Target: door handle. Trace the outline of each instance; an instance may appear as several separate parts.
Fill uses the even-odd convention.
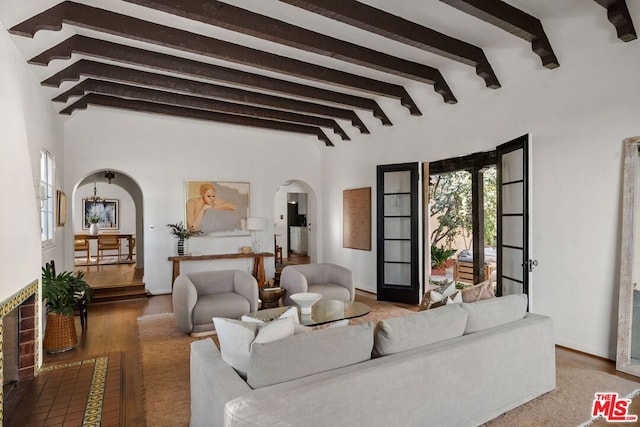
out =
[[[534,268],[538,266],[538,260],[534,260],[530,259],[526,262],[526,266],[524,263],[523,266],[527,268],[529,272],[532,272]]]

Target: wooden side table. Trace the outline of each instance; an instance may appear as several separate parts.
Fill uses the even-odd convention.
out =
[[[280,306],[280,300],[284,297],[286,293],[286,289],[278,288],[259,288],[259,297],[262,302],[261,308],[264,309],[271,308],[275,308]]]

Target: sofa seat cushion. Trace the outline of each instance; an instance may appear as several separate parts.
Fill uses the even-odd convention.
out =
[[[468,319],[464,334],[476,332],[495,327],[524,318],[527,308],[527,295],[523,294],[515,294],[500,297],[482,300],[471,303],[464,303],[463,307],[468,313]]]
[[[374,346],[373,353],[374,357],[384,356],[423,346],[448,339],[462,336],[466,328],[468,314],[461,304],[450,304],[426,311],[421,311],[400,317],[381,320],[376,326],[374,336]]]
[[[308,285],[308,292],[317,293],[322,294],[322,300],[328,300],[351,301],[351,295],[348,289],[342,286],[336,284],[330,283],[316,283]]]
[[[250,304],[248,300],[240,295],[231,292],[227,293],[222,293],[207,295],[200,295],[194,308],[192,313],[193,325],[211,324],[214,312],[216,317],[233,318],[239,318],[238,313],[250,313]]]
[[[222,359],[228,364],[233,367],[242,378],[246,380],[252,347],[257,343],[266,343],[294,335],[294,318],[289,316],[275,321],[264,324],[253,322],[245,322],[237,320],[215,317],[212,319],[218,334]]]
[[[252,349],[247,377],[248,384],[254,389],[288,381],[317,373],[331,370],[365,361],[370,359],[373,345],[373,324],[369,322],[364,324],[335,328],[328,328],[310,333],[299,334],[280,340],[267,343],[255,343]]]

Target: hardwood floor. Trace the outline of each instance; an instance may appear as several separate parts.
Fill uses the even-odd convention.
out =
[[[88,326],[85,332],[80,334],[79,343],[74,350],[60,354],[45,354],[44,359],[45,365],[82,360],[115,351],[121,351],[124,355],[124,372],[125,378],[123,402],[127,426],[145,426],[142,374],[137,328],[137,317],[144,315],[171,312],[171,295],[159,295],[135,300],[90,304],[89,309]],[[587,368],[612,374],[635,381],[639,378],[617,372],[613,361],[591,356],[558,346],[556,353],[557,360],[564,358],[581,364]],[[640,399],[635,399],[629,411],[633,414],[640,414]],[[376,296],[359,290],[361,295],[373,298]],[[121,276],[123,271],[114,270],[114,277]],[[405,308],[416,309],[413,306],[401,305]],[[80,331],[79,319],[76,317],[78,331]]]
[[[59,354],[45,354],[44,359],[44,365],[56,364],[87,359],[91,357],[118,351],[123,352],[124,358],[124,406],[126,425],[133,426],[145,425],[142,376],[140,357],[140,348],[137,331],[137,317],[144,315],[171,312],[171,299],[169,294],[142,299],[94,304],[89,305],[88,326],[85,332],[80,334],[79,343],[74,350]],[[80,331],[79,319],[77,318],[77,330]]]
[[[88,311],[88,325],[85,331],[81,332],[79,317],[76,317],[76,328],[79,333],[79,342],[75,349],[68,352],[57,354],[45,354],[43,361],[45,365],[64,363],[82,360],[112,352],[121,351],[124,356],[124,387],[123,406],[127,426],[145,426],[142,376],[137,328],[137,318],[142,315],[172,312],[171,295],[158,295],[153,297],[102,303],[90,303]],[[90,285],[102,286],[109,284],[129,283],[141,273],[131,265],[122,264],[87,268],[91,274],[86,274],[85,278]]]

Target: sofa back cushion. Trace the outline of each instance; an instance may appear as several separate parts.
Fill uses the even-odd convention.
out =
[[[460,304],[450,304],[430,310],[417,312],[403,317],[386,319],[379,321],[375,328],[373,356],[378,357],[392,354],[455,337],[461,336],[465,329],[468,314]]]
[[[298,378],[362,362],[370,359],[373,345],[373,324],[369,322],[364,324],[337,328],[329,328],[304,334],[300,334],[273,342],[253,344],[247,376],[247,382],[254,389],[292,380]]]
[[[464,332],[466,334],[480,331],[498,326],[524,318],[527,307],[527,294],[514,294],[501,297],[482,300],[476,302],[463,304],[464,309],[468,312],[467,326]]]

